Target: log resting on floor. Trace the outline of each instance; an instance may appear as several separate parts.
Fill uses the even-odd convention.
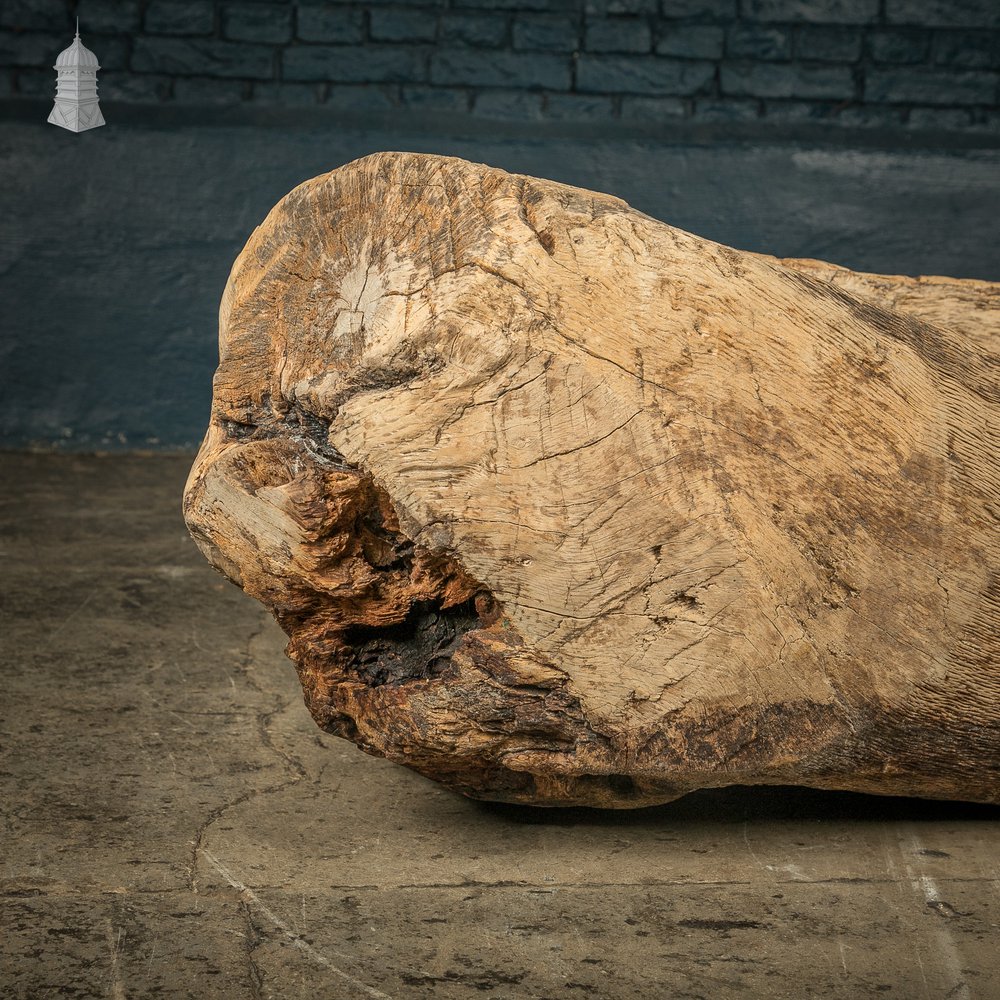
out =
[[[185,513],[192,534],[212,564],[271,610],[287,634],[309,709],[321,727],[474,797],[540,804],[629,807],[664,802],[700,787],[761,783],[1000,802],[1000,463],[998,457],[1000,286],[979,281],[863,275],[817,261],[779,260],[726,247],[662,224],[613,197],[446,157],[381,152],[300,185],[256,229],[234,266],[220,308],[220,359],[210,426],[186,488]]]

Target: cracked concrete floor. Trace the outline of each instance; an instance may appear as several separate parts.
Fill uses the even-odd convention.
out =
[[[633,813],[553,812],[476,804],[318,731],[306,714],[280,631],[256,604],[210,570],[187,536],[178,512],[187,458],[0,455],[0,508],[2,681],[0,791],[3,819],[0,997],[36,1000],[49,997],[378,998],[801,997],[1000,998],[1000,809],[783,789],[733,789],[693,795],[671,806]]]

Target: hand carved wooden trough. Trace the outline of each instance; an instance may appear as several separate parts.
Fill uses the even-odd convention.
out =
[[[633,806],[662,802],[701,787],[764,783],[1000,802],[1000,476],[997,337],[1000,285],[948,279],[883,277],[735,251],[653,220],[615,198],[451,158],[382,152],[296,187],[256,230],[234,266],[220,309],[221,356],[210,427],[185,492],[186,523],[211,563],[272,611],[287,634],[311,713],[321,727],[475,797],[531,803]]]

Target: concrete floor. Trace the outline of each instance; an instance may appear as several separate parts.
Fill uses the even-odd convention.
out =
[[[256,604],[210,570],[187,537],[178,511],[187,458],[0,455],[1,646],[0,805],[3,814],[0,997],[428,998],[835,997],[1000,998],[1000,809],[783,789],[735,789],[691,796],[673,805],[634,813],[529,810],[476,804],[318,731],[307,715],[277,627]]]

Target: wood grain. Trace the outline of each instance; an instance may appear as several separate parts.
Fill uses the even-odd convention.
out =
[[[696,788],[739,783],[787,784],[1000,802],[1000,638],[997,286],[986,282],[863,275],[816,261],[782,261],[725,247],[646,217],[616,198],[446,157],[380,152],[298,186],[271,211],[235,262],[220,308],[220,354],[210,427],[185,491],[186,522],[211,563],[271,609],[288,635],[310,710],[320,726],[473,796],[533,803],[633,806],[665,801]]]

